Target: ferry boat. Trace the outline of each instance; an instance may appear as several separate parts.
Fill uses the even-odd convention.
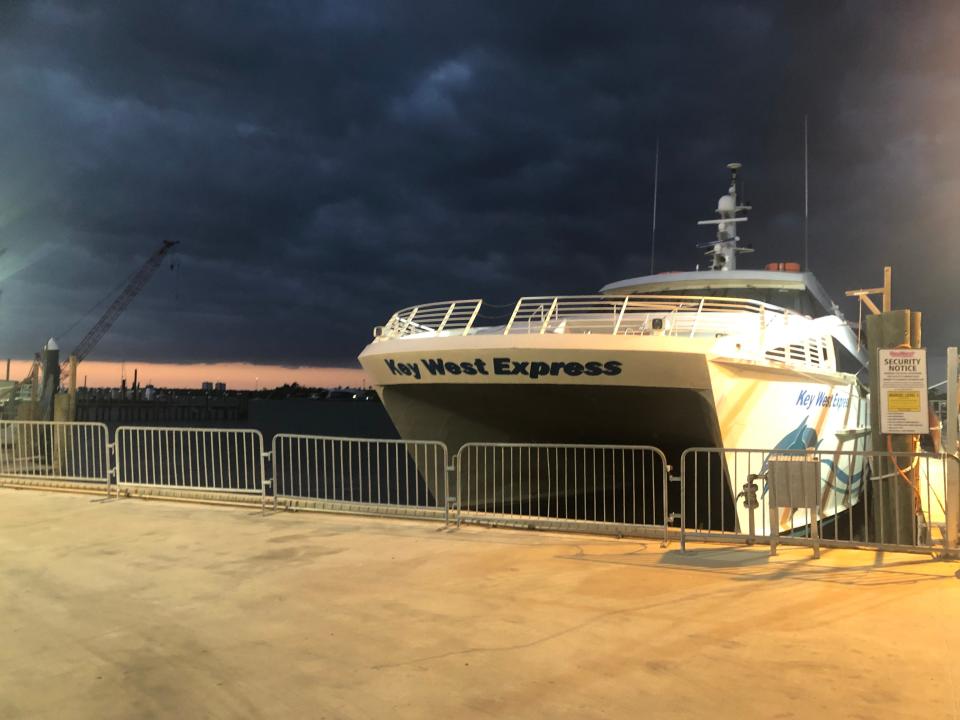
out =
[[[468,442],[652,445],[662,449],[676,474],[682,452],[690,447],[866,450],[869,442],[869,401],[861,376],[867,361],[854,332],[812,273],[786,262],[758,270],[738,269],[737,257],[749,251],[737,233],[751,207],[738,199],[738,164],[731,163],[729,189],[719,200],[715,217],[699,224],[716,226],[716,239],[706,245],[710,269],[641,276],[612,282],[593,295],[520,298],[509,313],[492,322],[483,319],[498,313],[479,299],[436,302],[400,309],[375,334],[358,358],[403,438],[443,441],[453,453]],[[825,512],[840,512],[856,503],[864,469],[861,461],[829,485],[836,497],[824,497]],[[728,505],[746,480],[729,471]],[[738,507],[736,522],[746,525],[745,509]],[[783,525],[793,524],[788,512]],[[478,498],[461,498],[468,505]]]

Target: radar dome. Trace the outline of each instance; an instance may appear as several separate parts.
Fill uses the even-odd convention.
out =
[[[733,197],[729,194],[719,197],[717,208],[718,212],[735,212],[735,205]]]

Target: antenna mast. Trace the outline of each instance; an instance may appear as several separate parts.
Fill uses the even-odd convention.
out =
[[[741,167],[741,163],[730,163],[726,166],[731,172],[730,186],[727,194],[722,196],[718,201],[716,212],[720,217],[714,220],[699,221],[697,225],[717,225],[717,240],[698,246],[704,248],[709,248],[706,254],[712,258],[711,270],[720,271],[736,270],[736,256],[742,253],[753,252],[752,247],[739,247],[740,238],[737,234],[737,223],[747,222],[747,217],[738,215],[753,208],[744,201],[742,205],[738,197],[737,174]]]
[[[659,151],[659,136],[656,141],[655,160],[655,166],[653,196],[652,224],[651,241],[650,275],[654,275],[655,245],[658,185]]]

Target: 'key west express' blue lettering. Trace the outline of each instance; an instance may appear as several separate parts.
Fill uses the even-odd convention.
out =
[[[794,405],[808,409],[816,407],[820,408],[825,407],[841,409],[847,408],[849,401],[849,397],[835,394],[829,394],[823,391],[816,392],[816,393],[805,390],[801,390]]]

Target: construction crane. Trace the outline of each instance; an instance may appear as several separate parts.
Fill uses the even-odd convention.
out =
[[[79,343],[71,354],[76,357],[77,363],[87,357],[130,304],[143,289],[160,265],[164,258],[180,241],[165,240],[159,248],[132,277],[130,281],[87,334]],[[62,366],[65,370],[66,363]]]
[[[131,278],[124,288],[88,333],[80,342],[72,354],[76,356],[77,362],[85,358],[95,347],[129,305],[144,288],[165,257],[180,242],[166,240]],[[39,356],[34,358],[27,377],[5,389],[0,397],[0,418],[9,413],[9,407],[15,403],[25,385],[35,381],[39,362]],[[60,365],[62,379],[66,377],[69,366],[69,360]],[[4,254],[5,249],[0,249],[0,255]]]

